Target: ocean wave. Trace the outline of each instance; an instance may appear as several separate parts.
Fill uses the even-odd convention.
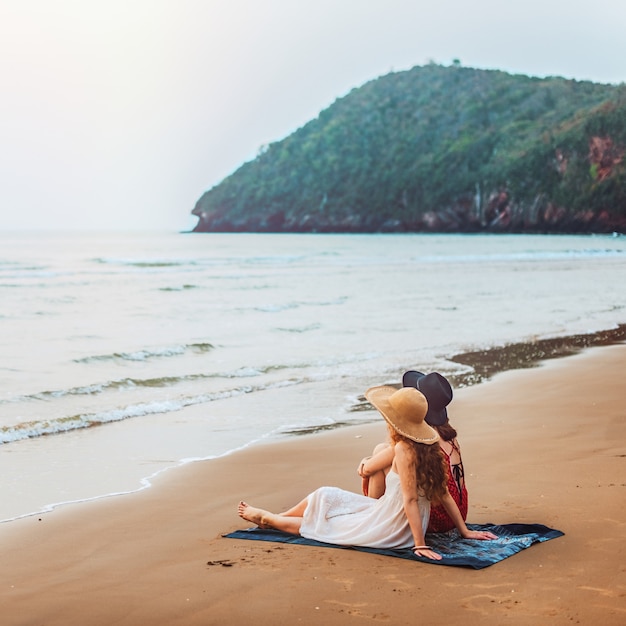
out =
[[[304,261],[307,257],[304,255],[295,255],[285,254],[283,255],[278,255],[256,256],[245,257],[241,260],[244,264],[257,266],[260,265],[287,265]]]
[[[3,288],[44,288],[50,286],[45,281],[63,276],[64,274],[60,272],[42,269],[28,269],[26,270],[14,270],[10,272],[0,272],[0,286]],[[38,283],[35,280],[43,281]]]
[[[257,307],[253,307],[252,311],[253,310],[264,313],[274,313],[292,309],[300,307],[302,303],[294,302],[290,302],[291,303],[261,305]]]
[[[623,257],[626,251],[619,249],[609,248],[605,249],[569,249],[560,251],[536,250],[522,252],[475,254],[451,255],[434,255],[411,257],[410,261],[417,264],[470,263],[501,262],[505,263],[525,261],[548,261],[569,260],[585,258],[598,258]]]
[[[193,264],[190,262],[185,260],[167,259],[153,259],[147,260],[143,259],[123,258],[101,257],[97,257],[92,260],[97,264],[112,265],[120,265],[128,267],[145,268],[159,268],[178,267]]]
[[[251,310],[265,313],[275,313],[302,307],[322,307],[342,305],[348,301],[348,297],[342,296],[334,299],[315,301],[293,301],[284,303],[266,304],[249,308],[241,308],[238,310],[243,311]]]
[[[306,326],[298,327],[293,327],[289,328],[285,327],[277,327],[276,330],[282,332],[295,333],[299,334],[321,329],[321,324],[317,323],[313,323]]]
[[[8,399],[0,400],[0,404],[5,403],[14,403],[35,400],[42,400],[47,401],[61,398],[69,396],[89,396],[98,395],[110,390],[129,390],[143,387],[148,388],[160,388],[173,386],[182,382],[195,380],[209,377],[209,375],[197,374],[191,374],[180,376],[168,376],[144,379],[130,378],[126,378],[70,388],[58,390],[48,390],[30,394],[18,396]]]
[[[224,399],[255,392],[301,384],[304,380],[300,378],[293,378],[257,386],[247,385],[228,390],[219,391],[171,400],[142,403],[105,411],[67,416],[52,419],[34,420],[11,426],[0,427],[0,444],[2,444],[49,435],[60,434],[65,432],[98,426],[128,419],[178,411],[186,407]]]
[[[191,352],[200,353],[206,353],[215,347],[209,343],[193,343],[159,348],[139,350],[131,352],[124,352],[101,355],[95,355],[73,360],[77,363],[85,363],[117,360],[138,361],[146,361],[151,359],[178,356]]]
[[[178,287],[163,287],[159,288],[159,291],[170,292],[177,292],[189,290],[199,288],[197,285],[189,284],[183,284],[182,286]]]
[[[63,398],[69,396],[93,396],[105,393],[110,390],[119,391],[130,390],[140,388],[150,388],[155,389],[175,386],[182,383],[213,379],[233,379],[259,377],[269,373],[289,369],[306,368],[307,364],[295,365],[282,365],[278,364],[259,367],[242,367],[230,372],[199,373],[176,376],[166,376],[142,379],[126,377],[121,379],[57,390],[47,390],[39,392],[0,399],[0,404],[14,404],[31,401],[48,401]]]

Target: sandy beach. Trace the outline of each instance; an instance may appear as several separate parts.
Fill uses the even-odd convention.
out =
[[[537,368],[501,373],[486,383],[457,390],[449,414],[462,446],[470,501],[468,523],[540,523],[564,531],[564,536],[530,548],[485,570],[438,566],[352,551],[228,539],[221,535],[250,525],[236,517],[236,505],[240,499],[271,510],[286,508],[323,483],[358,491],[357,462],[386,434],[383,422],[258,445],[216,460],[193,463],[162,475],[150,489],[134,494],[61,507],[51,512],[0,525],[2,552],[0,599],[2,625],[57,625],[358,624],[590,624],[622,624],[626,622],[626,414],[624,406],[625,344],[589,349],[577,355],[545,362]]]

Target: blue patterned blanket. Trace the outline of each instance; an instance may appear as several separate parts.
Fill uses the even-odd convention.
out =
[[[443,557],[439,562],[417,556],[409,549],[378,549],[355,546],[346,546],[324,543],[279,531],[256,528],[239,530],[223,536],[229,538],[256,540],[334,548],[350,549],[429,563],[438,565],[461,566],[477,569],[485,568],[511,556],[532,545],[562,536],[565,533],[540,524],[506,524],[502,525],[486,524],[468,524],[469,529],[490,531],[497,535],[499,539],[484,541],[462,539],[456,530],[443,533],[432,533],[427,535],[425,542]]]

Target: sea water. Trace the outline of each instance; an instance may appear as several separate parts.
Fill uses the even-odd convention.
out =
[[[0,234],[0,521],[31,514],[61,503],[135,491],[150,484],[151,476],[189,461],[217,457],[257,441],[308,429],[377,418],[372,412],[354,411],[366,387],[398,380],[407,368],[456,374],[465,367],[449,359],[456,353],[535,339],[593,332],[626,323],[626,238],[618,236],[353,235],[128,233]]]

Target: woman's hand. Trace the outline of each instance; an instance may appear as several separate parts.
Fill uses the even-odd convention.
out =
[[[494,534],[488,531],[475,531],[467,529],[466,531],[462,533],[462,537],[466,539],[485,540],[491,540],[499,538]]]
[[[359,464],[357,471],[358,475],[363,478],[367,477],[367,473],[366,475],[364,468],[364,464],[372,457],[367,457],[363,458]]]
[[[412,549],[413,553],[417,556],[428,558],[432,560],[441,560],[443,557],[428,546],[417,546]]]

